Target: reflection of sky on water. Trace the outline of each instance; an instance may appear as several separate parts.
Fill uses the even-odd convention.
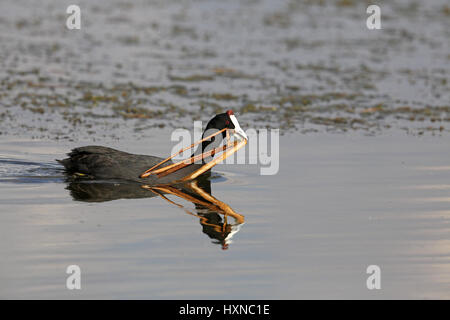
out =
[[[414,137],[369,137],[324,135],[315,137],[285,136],[281,138],[280,174],[275,176],[260,176],[256,166],[219,165],[217,169],[225,179],[212,180],[212,194],[245,216],[245,227],[235,236],[228,250],[220,250],[204,233],[197,217],[184,214],[183,210],[159,197],[152,199],[118,200],[101,203],[74,202],[62,182],[32,184],[4,182],[0,183],[1,230],[0,253],[3,257],[0,276],[2,297],[54,297],[220,298],[331,298],[448,298],[450,240],[448,236],[448,171],[423,170],[427,167],[445,167],[448,159],[446,140],[437,138],[418,139]],[[76,294],[65,289],[65,269],[70,263],[82,266],[82,290]],[[380,265],[382,273],[382,290],[376,293],[365,288],[365,268],[371,264]],[[29,158],[37,161],[60,157],[68,149],[61,145],[57,152],[44,155],[30,153]],[[136,152],[141,144],[131,142],[118,148]],[[3,142],[2,148],[10,157],[14,148]],[[195,213],[195,207],[186,202],[179,202]],[[46,143],[35,143],[35,152],[40,144],[45,149]],[[154,147],[163,150],[168,146]]]

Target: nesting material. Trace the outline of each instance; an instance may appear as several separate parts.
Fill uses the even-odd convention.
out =
[[[234,134],[233,129],[224,128],[207,137],[202,139],[179,151],[157,164],[140,175],[141,178],[145,178],[153,174],[157,175],[160,178],[177,171],[195,162],[217,154],[218,153],[222,152],[222,154],[204,165],[200,168],[179,180],[184,181],[194,179],[228,157],[236,152],[241,148],[246,145],[248,139],[238,139],[238,141],[231,141],[230,129]],[[159,167],[177,155],[190,149],[191,149],[202,142],[222,133],[222,132],[226,131],[226,144],[198,155],[189,158],[169,165],[161,168]]]

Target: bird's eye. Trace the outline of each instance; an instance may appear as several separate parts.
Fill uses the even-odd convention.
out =
[[[230,122],[228,121],[230,120],[226,120],[226,125],[229,125]]]

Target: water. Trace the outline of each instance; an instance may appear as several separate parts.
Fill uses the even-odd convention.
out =
[[[159,197],[93,202],[79,201],[73,198],[58,165],[51,160],[60,157],[72,146],[65,143],[54,143],[19,140],[2,141],[0,192],[1,227],[0,255],[2,259],[0,277],[0,297],[7,298],[148,298],[154,299],[177,298],[189,299],[254,298],[268,299],[327,298],[449,298],[450,287],[449,230],[449,142],[441,138],[381,135],[377,137],[325,134],[316,136],[289,135],[281,137],[279,174],[271,176],[261,176],[257,165],[218,165],[211,179],[212,195],[245,217],[245,223],[233,234],[227,250],[205,233],[198,217],[186,213],[185,209],[197,214],[194,204],[173,195],[167,198],[185,206],[181,208]],[[82,290],[68,291],[65,286],[67,265],[78,264],[82,271]],[[375,264],[382,270],[382,290],[366,289],[366,267]],[[141,146],[131,141],[126,141],[115,146],[133,152],[138,152]],[[166,147],[155,147],[157,154]]]
[[[450,90],[450,25],[448,1],[379,1],[382,11],[382,30],[370,30],[366,28],[367,3],[354,0],[338,0],[320,1],[298,0],[168,1],[164,0],[136,1],[117,0],[79,1],[82,17],[81,30],[69,30],[65,27],[67,6],[74,3],[67,1],[44,0],[31,7],[27,1],[3,1],[0,5],[0,133],[48,139],[103,141],[132,136],[137,139],[147,136],[147,129],[156,127],[191,128],[193,120],[208,121],[212,115],[232,108],[239,116],[241,126],[260,128],[267,127],[299,132],[348,131],[361,131],[375,134],[395,128],[413,134],[437,134],[448,133]]]
[[[82,18],[81,30],[68,30],[65,26],[69,1],[42,0],[36,5],[22,0],[2,1],[0,5],[0,298],[114,298],[191,299],[364,298],[448,299],[450,290],[449,194],[450,50],[449,1],[380,1],[382,30],[367,30],[366,2],[351,0],[310,1],[306,0],[191,1],[138,1],[118,0],[78,1]],[[233,108],[243,129],[280,128],[280,166],[277,175],[261,176],[261,165],[218,165],[209,180],[175,189],[145,189],[140,186],[108,181],[80,184],[65,176],[58,162],[72,148],[84,145],[103,145],[134,153],[167,156],[172,150],[171,134],[176,127],[193,131],[193,121],[202,121],[203,127],[213,115]],[[66,290],[66,267],[76,264],[82,270],[82,290]],[[367,266],[378,265],[381,270],[381,290],[367,290]]]

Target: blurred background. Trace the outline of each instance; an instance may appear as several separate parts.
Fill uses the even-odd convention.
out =
[[[74,1],[2,1],[0,5],[0,130],[2,134],[15,134],[51,139],[80,139],[94,136],[98,138],[145,137],[146,129],[155,127],[192,128],[192,120],[209,120],[212,114],[231,108],[239,115],[242,126],[281,128],[283,133],[288,131],[311,132],[362,130],[365,135],[395,128],[413,134],[441,134],[448,131],[450,91],[449,75],[450,61],[450,6],[446,0],[420,1],[378,1],[381,11],[381,30],[369,30],[366,26],[368,1],[343,0],[299,1],[250,0],[238,1],[161,0],[131,1],[77,1],[81,11],[81,30],[66,29],[66,8]]]

